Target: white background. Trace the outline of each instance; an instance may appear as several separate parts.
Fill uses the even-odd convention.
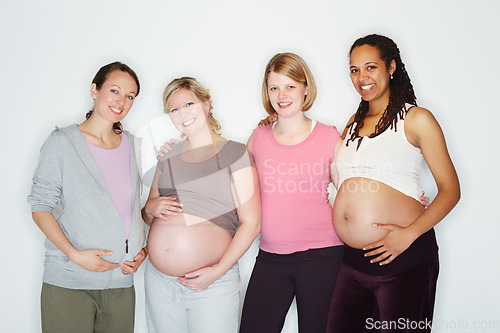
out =
[[[116,60],[124,61],[137,72],[141,80],[142,90],[124,124],[133,133],[162,114],[161,92],[170,79],[184,75],[196,76],[212,93],[215,117],[222,123],[222,134],[229,139],[245,142],[258,121],[265,116],[260,97],[261,81],[266,63],[277,52],[291,51],[299,54],[308,62],[318,84],[318,97],[309,116],[342,129],[360,100],[349,81],[347,52],[354,39],[370,33],[389,35],[398,43],[417,95],[419,105],[431,110],[442,126],[461,182],[462,200],[450,215],[437,226],[441,265],[435,312],[435,332],[467,331],[482,332],[500,332],[499,295],[500,260],[494,252],[498,247],[500,228],[498,213],[499,166],[500,162],[497,134],[499,73],[498,68],[500,50],[498,16],[500,2],[494,0],[460,1],[295,1],[133,1],[73,1],[1,0],[0,8],[1,179],[2,218],[0,225],[1,275],[0,332],[40,332],[39,302],[44,252],[42,234],[32,221],[29,206],[26,201],[41,145],[54,127],[83,121],[85,113],[92,105],[89,89],[92,78],[100,66]],[[136,276],[137,301],[136,332],[146,332],[142,268]],[[241,261],[242,280],[247,283],[257,249],[255,244]],[[431,197],[435,196],[436,188],[428,171],[421,184]],[[295,309],[293,307],[283,332],[297,332]],[[488,329],[489,321],[496,321],[496,329]],[[165,137],[174,136],[174,132],[164,132]]]

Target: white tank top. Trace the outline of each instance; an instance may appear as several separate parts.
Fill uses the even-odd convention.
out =
[[[373,138],[365,137],[358,137],[354,141],[350,141],[347,147],[346,143],[354,129],[354,125],[350,130],[339,149],[336,161],[336,165],[339,175],[339,188],[346,179],[357,177],[369,178],[383,183],[419,201],[421,194],[418,183],[423,157],[421,151],[408,142],[404,129],[404,117],[398,116],[397,126],[397,130],[389,128]],[[413,105],[406,104],[407,113]]]

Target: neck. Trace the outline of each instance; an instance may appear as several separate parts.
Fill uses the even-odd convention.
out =
[[[113,129],[113,125],[108,122],[102,121],[92,116],[91,117],[79,125],[77,126],[81,131],[89,134],[99,139],[103,142],[108,141],[112,137],[116,136],[116,132]]]
[[[222,139],[220,135],[216,134],[211,128],[209,130],[207,127],[207,130],[202,132],[195,135],[191,135],[187,137],[187,147],[188,149],[192,149],[196,148],[213,144],[217,141]]]
[[[386,109],[389,103],[389,95],[385,96],[387,97],[379,98],[377,100],[369,101],[369,108],[368,113],[367,115],[372,117],[379,116],[381,117]]]
[[[302,112],[295,117],[291,118],[285,118],[278,116],[278,121],[274,128],[277,131],[284,134],[291,134],[301,132],[307,127],[311,127],[311,119],[307,118],[303,112]]]

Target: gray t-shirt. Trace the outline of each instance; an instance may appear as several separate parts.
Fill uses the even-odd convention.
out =
[[[231,189],[232,179],[232,173],[244,168],[253,166],[253,162],[248,153],[244,144],[232,141],[219,141],[214,145],[205,146],[188,152],[189,156],[208,156],[205,160],[196,163],[186,162],[181,154],[183,143],[174,144],[171,151],[164,156],[158,163],[158,168],[161,172],[158,184],[158,188],[161,196],[175,196],[182,205],[184,213],[200,217],[211,222],[220,227],[228,230],[233,237],[239,225],[236,207]]]

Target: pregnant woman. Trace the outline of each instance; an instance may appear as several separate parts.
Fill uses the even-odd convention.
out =
[[[433,227],[449,213],[459,200],[460,190],[458,178],[448,152],[442,131],[438,123],[428,110],[416,106],[415,95],[397,46],[391,39],[378,35],[370,35],[359,39],[352,45],[350,53],[350,67],[352,83],[362,99],[357,111],[351,118],[342,135],[342,141],[335,160],[340,185],[333,209],[334,228],[346,245],[344,258],[332,299],[327,332],[364,332],[371,328],[384,327],[384,323],[396,322],[413,323],[399,328],[403,331],[409,331],[417,324],[422,332],[431,330],[423,324],[432,320],[438,270],[438,248]],[[427,162],[438,188],[438,194],[426,211],[420,203],[418,181],[422,159]]]
[[[41,296],[42,332],[64,332],[134,332],[135,293],[132,273],[137,270],[146,257],[144,246],[145,235],[140,206],[140,179],[134,147],[134,137],[122,128],[120,121],[127,115],[140,91],[139,81],[134,71],[123,63],[115,62],[102,67],[94,77],[90,90],[94,103],[93,109],[87,113],[85,122],[54,130],[41,149],[39,162],[33,178],[32,189],[28,201],[31,205],[33,219],[46,236],[45,266]]]
[[[212,105],[209,92],[194,78],[184,77],[172,81],[165,89],[163,98],[164,110],[170,117],[175,127],[186,137],[186,141],[171,146],[171,151],[165,154],[158,163],[149,196],[143,212],[144,221],[151,226],[148,241],[148,250],[150,258],[145,277],[147,314],[149,332],[169,332],[232,333],[237,332],[240,307],[240,280],[237,262],[250,246],[260,231],[261,210],[260,205],[260,194],[257,173],[244,144],[226,140],[216,132],[221,128],[211,113]]]

